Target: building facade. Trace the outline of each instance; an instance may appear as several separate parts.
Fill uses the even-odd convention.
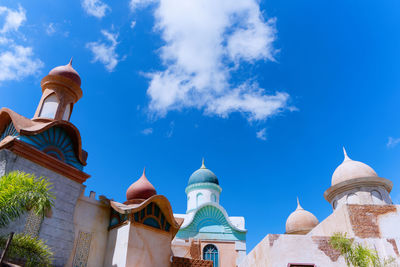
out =
[[[175,214],[175,217],[184,220],[173,242],[173,253],[182,257],[197,259],[213,260],[214,267],[222,266],[231,267],[236,266],[243,259],[246,254],[246,233],[244,217],[229,217],[226,211],[219,203],[222,189],[219,185],[219,181],[216,175],[210,170],[205,167],[203,159],[201,168],[195,171],[190,177],[185,191],[187,195],[187,209],[186,214]]]

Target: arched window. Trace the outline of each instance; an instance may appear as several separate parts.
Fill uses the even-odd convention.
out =
[[[56,95],[54,93],[50,95],[44,100],[43,105],[40,112],[39,117],[50,118],[55,118],[56,113],[58,108],[59,102],[59,101]]]
[[[64,120],[68,121],[71,113],[71,104],[70,104],[68,105],[67,105],[65,110],[63,116],[62,120]]]
[[[218,267],[219,265],[219,259],[218,250],[216,246],[212,244],[207,244],[203,249],[203,258],[204,260],[208,260],[213,261],[213,265],[214,267]]]
[[[382,203],[383,201],[383,200],[382,196],[380,192],[376,190],[375,190],[371,191],[372,202],[375,204],[384,204]]]
[[[211,194],[211,201],[214,202],[218,202],[216,200],[216,196],[213,192],[213,194]]]
[[[198,193],[196,196],[196,207],[198,207],[202,204],[203,200],[203,195],[202,193]]]
[[[353,193],[352,193],[348,195],[347,198],[347,204],[359,204],[359,199],[357,195]]]

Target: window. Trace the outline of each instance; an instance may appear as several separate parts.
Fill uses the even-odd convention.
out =
[[[380,192],[376,190],[372,190],[374,191],[371,191],[371,195],[373,204],[383,204],[383,200],[382,196]]]
[[[211,201],[213,202],[217,202],[216,199],[216,195],[213,193],[211,196]]]
[[[68,105],[67,105],[65,110],[63,116],[62,120],[64,120],[68,121],[71,113],[71,104],[70,104]]]
[[[59,102],[57,96],[53,93],[45,99],[39,115],[39,117],[50,118],[54,119],[58,108]]]
[[[202,193],[198,193],[196,196],[196,207],[198,207],[204,202],[203,199],[203,195]]]
[[[207,244],[203,249],[203,258],[204,260],[208,260],[213,261],[213,267],[218,267],[219,265],[218,254],[218,250],[216,246],[212,244]]]
[[[359,204],[359,200],[357,195],[353,193],[352,193],[348,195],[347,198],[347,204]]]

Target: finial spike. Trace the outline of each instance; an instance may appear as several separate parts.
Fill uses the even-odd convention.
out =
[[[202,159],[202,164],[201,168],[205,169],[206,168],[204,162],[204,156]]]
[[[68,64],[69,65],[73,66],[72,65],[73,57],[72,56]]]
[[[303,209],[300,204],[299,199],[297,196],[297,209]]]
[[[145,171],[146,171],[146,167],[144,167],[143,171],[142,176],[146,176]]]
[[[343,146],[344,157],[344,161],[349,160],[350,160],[350,159],[347,154],[345,147]]]

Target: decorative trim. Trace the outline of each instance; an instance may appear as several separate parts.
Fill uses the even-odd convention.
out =
[[[0,149],[7,149],[13,152],[18,155],[38,164],[53,171],[58,173],[72,180],[81,184],[85,182],[90,176],[90,175],[79,170],[41,151],[22,141],[20,141],[14,138],[12,138],[5,143],[0,145]]]
[[[324,198],[330,203],[331,203],[335,196],[339,194],[356,188],[363,187],[376,187],[380,186],[383,187],[390,193],[393,186],[393,183],[389,180],[384,178],[378,177],[363,177],[361,178],[357,178],[341,182],[332,186],[324,192]]]
[[[29,210],[28,217],[27,215],[24,231],[24,233],[29,235],[33,237],[37,237],[39,233],[42,221],[43,221],[43,217],[42,216],[38,216],[32,209],[30,212]]]
[[[186,187],[185,192],[187,194],[191,191],[198,189],[212,189],[218,191],[220,194],[222,190],[222,189],[219,185],[212,183],[208,183],[209,182],[205,183],[198,183],[192,184]]]
[[[90,249],[90,245],[92,237],[92,233],[87,232],[79,231],[75,252],[73,263],[73,267],[86,267],[89,255]]]

